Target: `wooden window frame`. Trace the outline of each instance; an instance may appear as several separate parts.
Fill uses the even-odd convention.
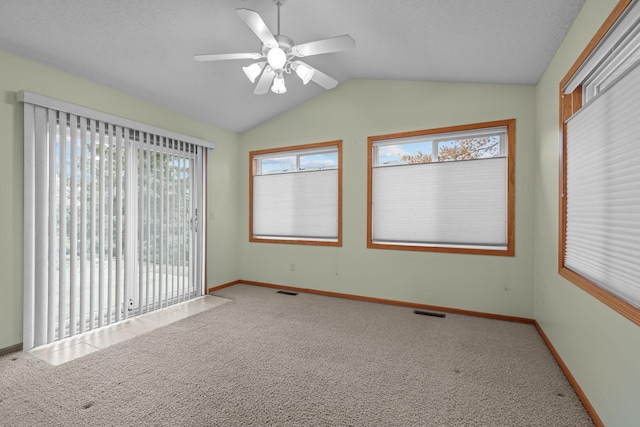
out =
[[[515,257],[515,123],[515,119],[504,120],[421,130],[374,136],[368,137],[368,161],[367,178],[368,182],[367,197],[367,247],[373,249],[400,250],[468,254],[503,256]],[[372,196],[373,190],[372,186],[373,164],[373,146],[376,141],[455,132],[479,130],[494,127],[507,127],[507,133],[507,245],[507,249],[496,249],[453,247],[445,247],[441,246],[388,244],[377,243],[373,241],[372,229],[373,225],[372,208]]]
[[[567,191],[567,179],[566,160],[567,156],[566,139],[566,121],[582,107],[582,86],[578,86],[571,94],[564,94],[564,88],[596,48],[608,32],[621,17],[625,11],[631,4],[633,0],[620,0],[578,58],[561,81],[559,87],[559,94],[560,164],[559,205],[558,274],[588,293],[631,321],[640,326],[640,309],[632,305],[594,283],[590,280],[568,268],[564,264],[566,243],[567,209],[567,199],[565,195]]]
[[[257,243],[274,243],[318,246],[325,246],[342,247],[342,144],[342,140],[331,141],[299,145],[252,151],[249,154],[249,241]],[[256,156],[278,153],[282,153],[312,149],[322,148],[325,147],[337,147],[338,159],[338,234],[337,241],[329,241],[298,239],[254,238],[253,225],[253,177],[256,175],[258,167]]]

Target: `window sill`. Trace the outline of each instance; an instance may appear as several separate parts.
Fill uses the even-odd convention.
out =
[[[503,247],[462,246],[448,245],[430,245],[415,243],[416,244],[402,243],[384,243],[373,241],[369,241],[367,247],[370,249],[403,250],[411,251],[434,252],[468,254],[483,255],[500,256],[515,256],[513,248]]]
[[[250,237],[249,241],[255,243],[265,243],[288,244],[302,245],[315,246],[327,246],[342,247],[342,242],[338,239],[300,239],[294,238],[272,237]]]

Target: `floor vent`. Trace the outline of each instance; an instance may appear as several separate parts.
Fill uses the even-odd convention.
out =
[[[428,316],[443,318],[445,318],[446,314],[442,313],[428,311],[418,310],[414,310],[415,315],[416,314]]]
[[[280,290],[276,293],[287,295],[294,296],[299,294],[296,292],[287,291],[283,290]]]

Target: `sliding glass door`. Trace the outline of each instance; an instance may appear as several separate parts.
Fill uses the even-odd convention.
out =
[[[180,139],[51,108],[25,103],[25,258],[25,349],[51,342],[199,296],[203,291],[203,226],[198,217],[204,206],[204,177],[205,147]]]

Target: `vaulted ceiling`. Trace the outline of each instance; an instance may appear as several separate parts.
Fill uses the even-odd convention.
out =
[[[277,10],[274,0],[2,0],[0,4],[0,48],[114,88],[231,131],[243,132],[323,93],[324,89],[313,83],[305,85],[294,75],[285,77],[288,91],[284,94],[253,95],[254,86],[242,72],[242,67],[255,61],[195,62],[192,55],[206,53],[259,52],[261,43],[235,12],[235,8],[248,8],[258,12],[273,33],[277,33]],[[355,50],[305,58],[306,62],[341,82],[353,79],[380,79],[515,84],[533,85],[537,83],[585,0],[281,0],[281,33],[300,43],[347,34],[356,40]]]

